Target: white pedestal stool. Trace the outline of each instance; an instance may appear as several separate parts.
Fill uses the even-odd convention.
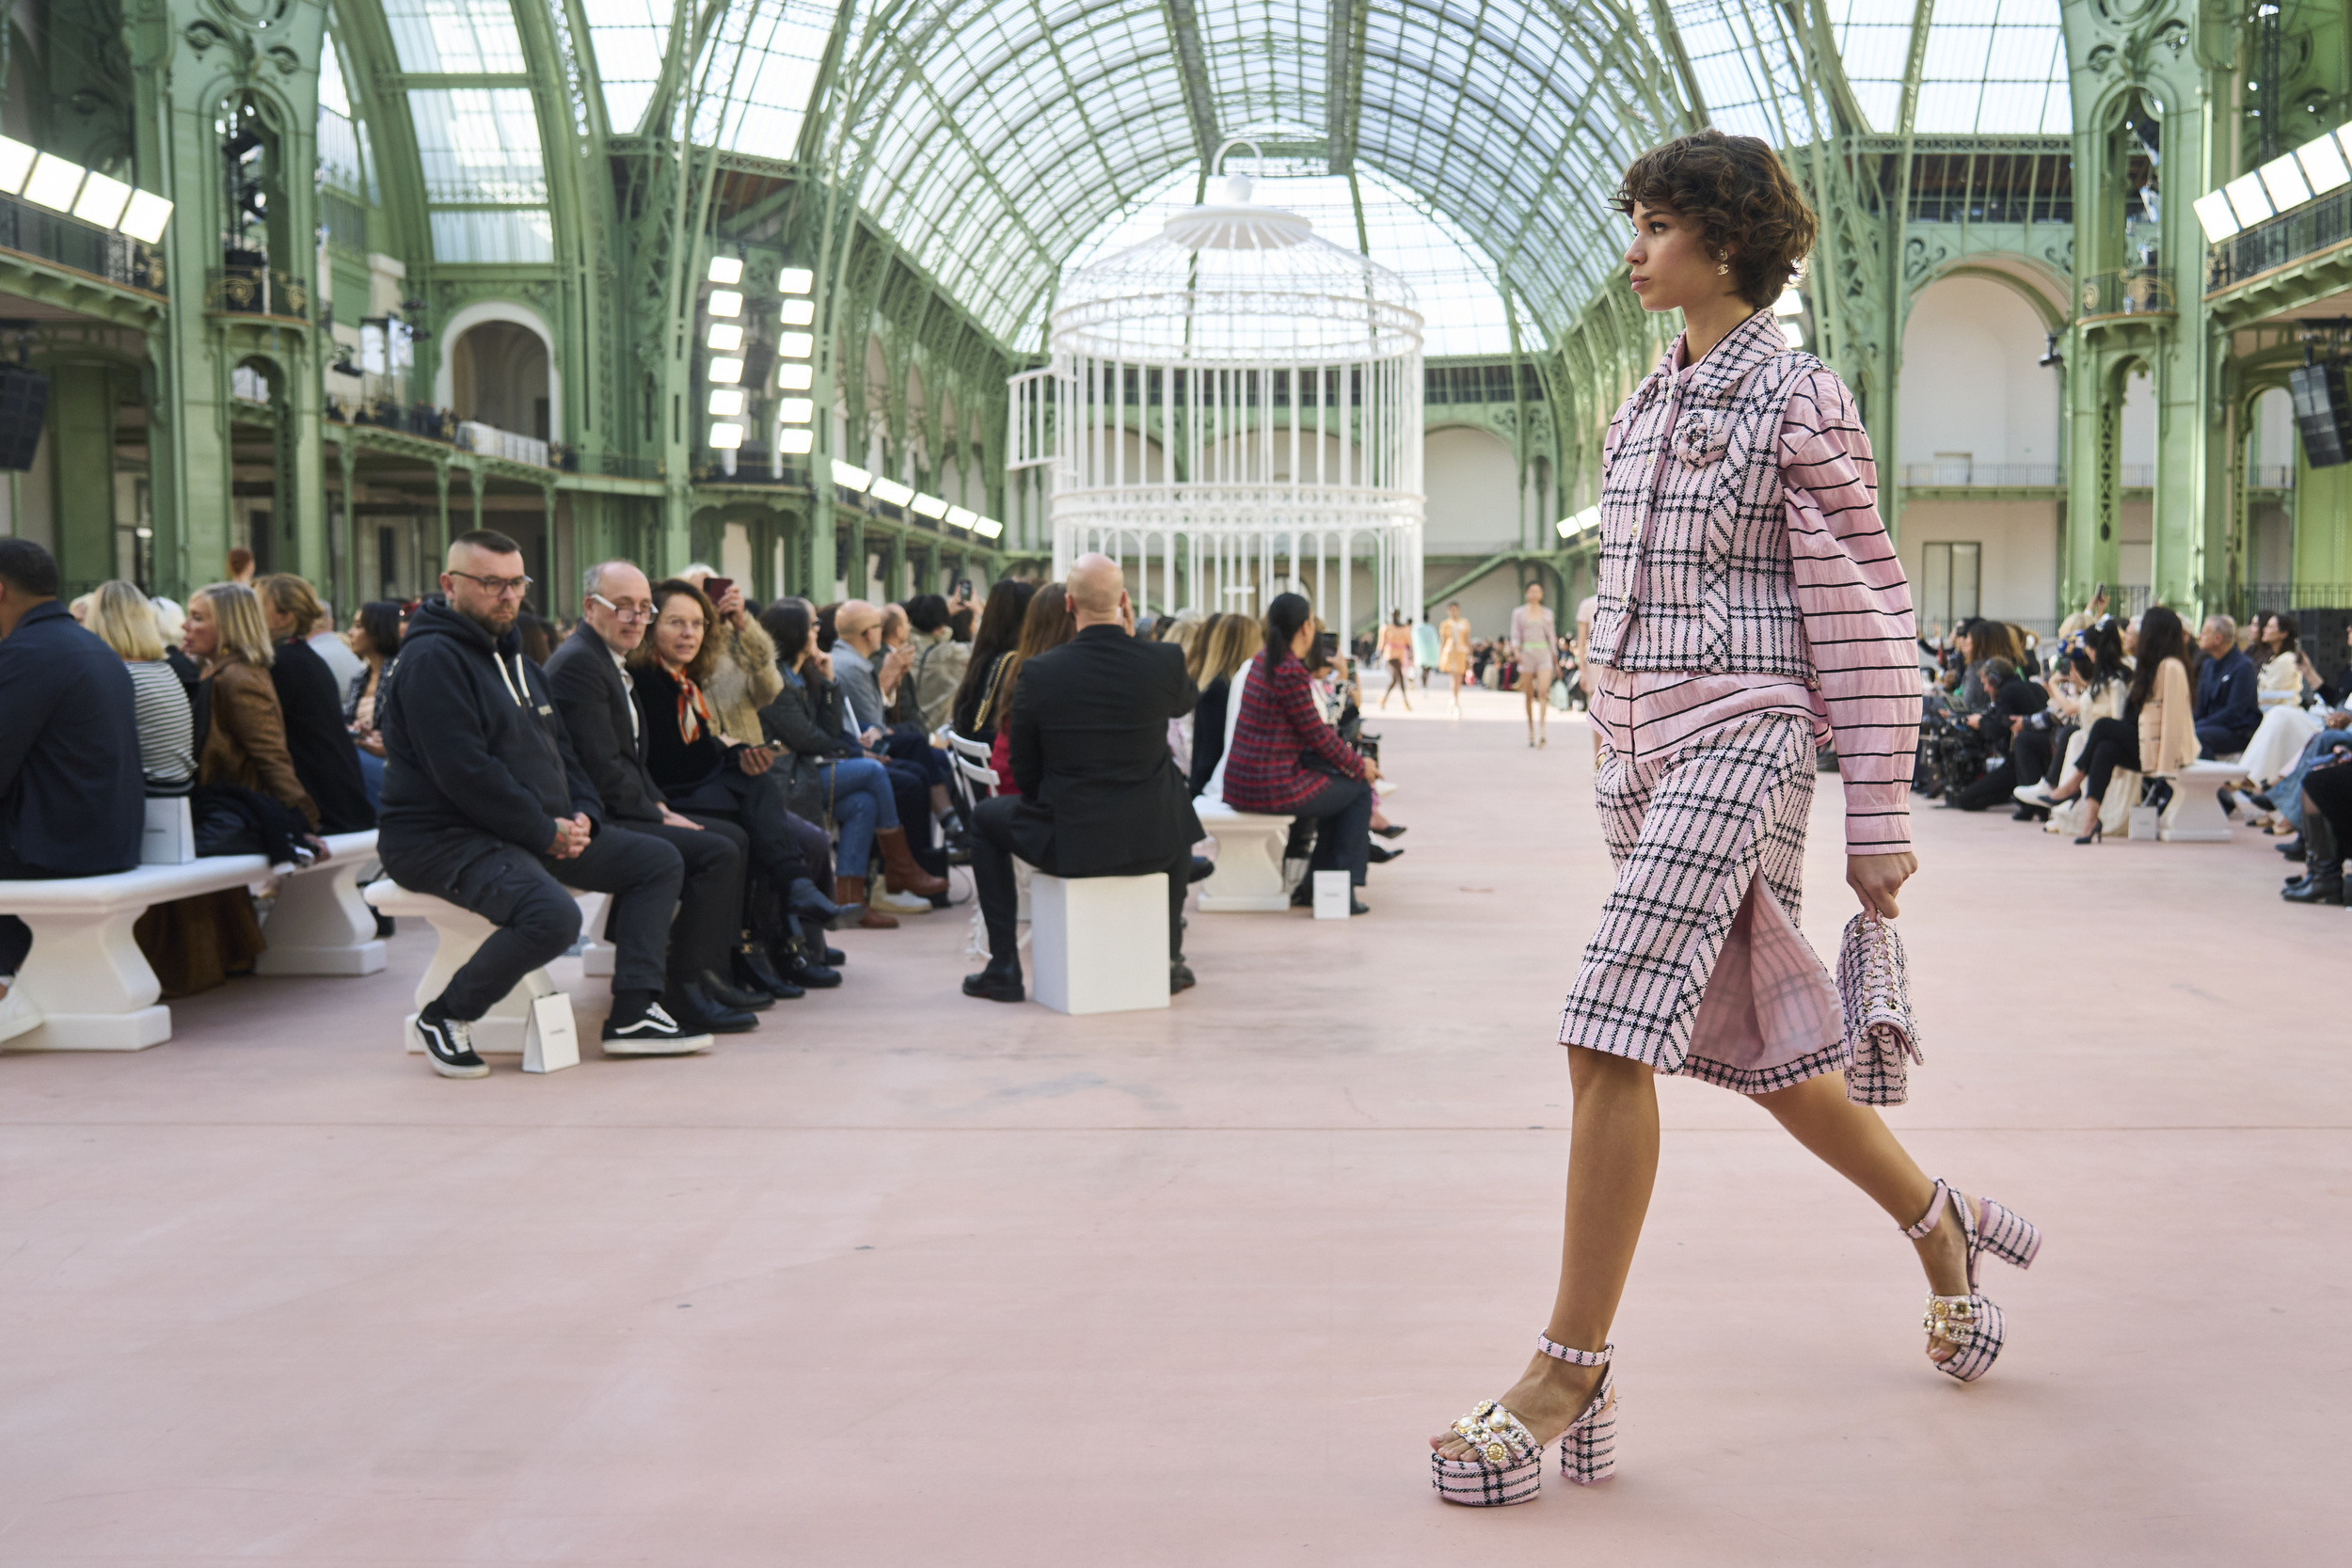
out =
[[[1031,978],[1036,1001],[1066,1015],[1169,1007],[1168,885],[1166,875],[1062,879],[1037,872],[1031,881]]]
[[[1195,800],[1195,810],[1205,831],[1217,841],[1216,870],[1201,885],[1200,906],[1203,912],[1284,911],[1290,907],[1283,871],[1283,853],[1292,829],[1292,817],[1244,814],[1205,796]]]
[[[388,879],[368,885],[365,901],[389,915],[423,918],[433,927],[439,941],[433,959],[417,986],[413,999],[418,1010],[443,991],[453,975],[496,928],[489,921],[439,897],[402,888]],[[475,1051],[481,1054],[522,1054],[525,1050],[533,1003],[538,998],[562,994],[544,968],[534,970],[469,1028]],[[403,1020],[402,1037],[406,1052],[422,1053],[412,1027],[416,1011]]]

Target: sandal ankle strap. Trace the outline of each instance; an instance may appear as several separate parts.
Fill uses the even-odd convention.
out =
[[[1614,1344],[1608,1341],[1599,1352],[1588,1352],[1558,1343],[1540,1332],[1537,1346],[1543,1354],[1563,1361],[1584,1366],[1607,1366],[1613,1357]]]
[[[1924,1214],[1917,1223],[1904,1229],[1903,1233],[1908,1239],[1918,1240],[1932,1232],[1940,1221],[1945,1205],[1951,1195],[1947,1183],[1942,1179],[1935,1179],[1933,1196]]]

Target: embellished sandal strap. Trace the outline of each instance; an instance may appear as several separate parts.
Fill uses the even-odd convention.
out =
[[[1613,1343],[1606,1343],[1599,1352],[1589,1352],[1560,1344],[1539,1332],[1538,1348],[1543,1354],[1565,1362],[1590,1367],[1606,1366],[1613,1360],[1614,1349]]]
[[[1934,1180],[1934,1196],[1920,1221],[1902,1231],[1907,1238],[1915,1240],[1921,1239],[1933,1231],[1939,1222],[1946,1204],[1952,1193],[1947,1182],[1939,1178]]]
[[[1451,1430],[1471,1447],[1478,1461],[1491,1467],[1504,1468],[1541,1457],[1542,1447],[1517,1417],[1495,1401],[1486,1401],[1453,1424]]]
[[[1930,1294],[1922,1325],[1932,1338],[1949,1340],[1957,1339],[1972,1329],[1977,1317],[1975,1295],[1948,1296]]]

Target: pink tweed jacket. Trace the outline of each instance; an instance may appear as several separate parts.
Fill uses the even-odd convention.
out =
[[[1602,683],[1593,712],[1613,748],[1644,756],[1757,711],[1810,712],[1819,742],[1835,740],[1845,792],[1849,853],[1887,853],[1909,849],[1908,796],[1921,705],[1914,612],[1903,572],[1875,506],[1876,467],[1848,388],[1814,356],[1788,350],[1774,317],[1758,311],[1694,366],[1683,367],[1681,340],[1619,409],[1605,437],[1597,595],[1590,641]]]

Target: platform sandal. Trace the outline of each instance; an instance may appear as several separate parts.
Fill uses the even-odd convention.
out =
[[[1540,1491],[1543,1448],[1518,1418],[1495,1401],[1486,1401],[1451,1428],[1474,1449],[1474,1458],[1454,1461],[1433,1452],[1433,1485],[1442,1500],[1466,1506],[1500,1506],[1532,1500]],[[1617,1406],[1613,1372],[1606,1370],[1588,1405],[1559,1439],[1563,1477],[1581,1485],[1606,1479],[1614,1469],[1614,1433]],[[1544,1354],[1573,1364],[1608,1368],[1613,1355],[1613,1343],[1596,1354],[1563,1346],[1539,1333],[1538,1347]]]
[[[1950,1348],[1951,1355],[1934,1365],[1963,1383],[1975,1381],[1992,1367],[2005,1340],[2005,1319],[1999,1307],[1977,1289],[1977,1265],[1980,1255],[1988,1252],[2023,1270],[2031,1266],[2042,1240],[2039,1228],[1989,1196],[1976,1199],[1977,1212],[1944,1180],[1936,1179],[1933,1200],[1920,1221],[1903,1232],[1914,1241],[1933,1232],[1947,1203],[1959,1217],[1966,1245],[1966,1273],[1969,1293],[1963,1296],[1929,1295],[1923,1325],[1931,1338],[1931,1360],[1936,1343]]]

